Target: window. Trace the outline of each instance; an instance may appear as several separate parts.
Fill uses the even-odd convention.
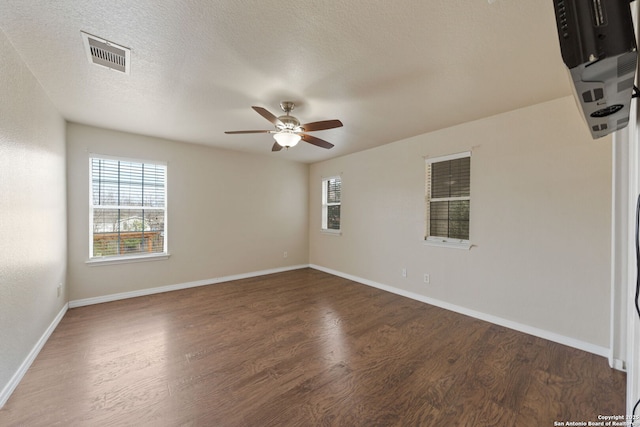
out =
[[[330,177],[322,181],[322,231],[340,233],[341,207],[341,177]]]
[[[469,248],[470,179],[470,168],[471,152],[466,152],[458,154],[426,160],[426,230],[425,241],[430,242],[436,242]]]
[[[166,165],[114,158],[90,157],[90,222],[91,226],[90,237],[90,259],[105,258],[163,255],[167,255],[167,245],[165,228],[166,220]]]

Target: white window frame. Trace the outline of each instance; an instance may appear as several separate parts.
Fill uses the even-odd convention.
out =
[[[166,162],[123,157],[91,153],[88,160],[89,182],[89,258],[86,263],[92,265],[101,265],[116,264],[147,261],[155,261],[169,258],[168,245],[168,223],[167,206],[168,168]],[[138,163],[149,165],[160,166],[164,168],[164,206],[160,207],[153,206],[153,210],[160,210],[164,212],[163,252],[147,253],[143,254],[139,253],[126,255],[94,256],[93,252],[94,246],[94,239],[93,235],[94,227],[94,208],[93,199],[92,164],[93,159],[99,159]],[[133,206],[110,206],[100,205],[99,209],[131,209]],[[140,209],[140,205],[132,208]]]
[[[341,206],[342,198],[342,179],[340,175],[333,176],[322,178],[322,215],[321,232],[336,235],[341,235],[342,231],[342,209],[340,209],[340,228],[336,230],[328,228],[328,208],[331,206]],[[336,203],[329,203],[327,199],[328,183],[333,180],[340,180],[340,201]]]
[[[434,163],[438,163],[467,157],[471,158],[472,154],[470,150],[469,151],[431,158],[425,158],[425,231],[424,244],[428,246],[435,246],[459,249],[469,250],[472,246],[470,239],[470,230],[469,233],[469,239],[457,239],[446,237],[431,235],[430,230],[429,205],[432,201],[471,201],[471,196],[439,198],[431,198],[430,183],[431,176],[427,172],[428,168]]]

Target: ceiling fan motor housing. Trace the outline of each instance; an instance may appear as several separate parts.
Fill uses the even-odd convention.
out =
[[[288,130],[294,132],[298,132],[302,131],[300,123],[298,119],[292,116],[288,115],[284,115],[277,118],[283,124],[277,124],[276,126],[279,131]]]

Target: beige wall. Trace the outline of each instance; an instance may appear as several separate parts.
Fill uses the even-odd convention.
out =
[[[482,120],[411,138],[366,151],[312,165],[310,171],[310,263],[457,306],[605,348],[609,348],[610,283],[611,137],[595,141],[591,139],[571,96]],[[424,218],[424,158],[460,152],[472,150],[471,203],[471,240],[474,246],[470,251],[426,246],[423,242]],[[320,233],[321,177],[342,174],[342,236]],[[423,273],[430,274],[431,284],[423,284]],[[402,268],[407,268],[407,278],[401,276]]]
[[[308,263],[308,165],[281,160],[277,158],[223,150],[69,123],[67,127],[68,178],[69,262],[70,301],[77,300],[254,272]],[[88,202],[89,188],[89,153],[167,162],[168,180],[168,247],[171,257],[167,260],[111,265],[87,265],[89,246]],[[286,250],[288,258],[282,257]]]
[[[12,378],[65,305],[66,263],[65,124],[36,80],[0,30],[0,289],[0,407],[11,386]],[[63,289],[58,297],[57,286]]]

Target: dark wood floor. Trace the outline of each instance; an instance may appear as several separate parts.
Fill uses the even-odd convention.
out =
[[[597,414],[624,414],[625,374],[610,369],[604,358],[480,321],[310,269],[283,273],[69,310],[1,412],[0,425],[41,426],[369,426],[553,426],[555,421],[597,421]]]

